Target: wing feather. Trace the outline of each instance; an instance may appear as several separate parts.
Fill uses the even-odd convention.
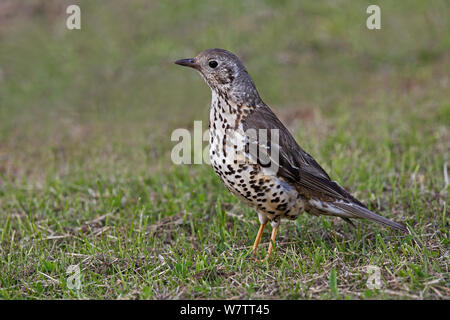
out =
[[[293,183],[301,189],[306,196],[321,198],[344,199],[355,200],[359,204],[363,205],[351,196],[335,182],[331,180],[329,176],[323,168],[315,161],[313,157],[303,150],[297,143],[287,129],[270,109],[270,108],[264,105],[258,107],[255,111],[243,119],[244,126],[244,130],[255,129],[258,134],[258,129],[278,129],[279,135],[278,144],[273,143],[268,146],[272,148],[278,148],[279,159],[270,159],[276,162],[278,169],[278,174],[285,179]],[[271,138],[268,131],[269,140]]]
[[[274,162],[278,168],[277,175],[289,182],[297,188],[298,192],[311,201],[308,203],[327,203],[327,213],[345,218],[347,222],[349,218],[365,218],[403,231],[407,231],[406,227],[401,224],[391,221],[368,210],[367,207],[345,190],[336,182],[331,180],[329,176],[321,166],[306,152],[299,146],[293,137],[286,128],[271,110],[265,104],[260,105],[250,114],[243,120],[244,130],[255,129],[256,133],[256,141],[251,141],[251,143],[259,145],[259,129],[268,129],[267,133],[268,141],[266,141],[265,147],[268,151],[266,155],[270,157],[270,161]],[[278,129],[279,136],[278,143],[274,143],[275,139],[271,139],[269,130]],[[278,159],[271,157],[272,153],[272,148],[276,148],[278,152],[273,153],[279,155]],[[255,155],[258,161],[259,154]],[[311,207],[313,211],[318,208]]]

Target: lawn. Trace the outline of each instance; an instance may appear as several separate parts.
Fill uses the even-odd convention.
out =
[[[127,1],[75,1],[81,7],[81,30],[67,30],[65,8],[71,1],[2,1],[0,5],[0,299],[445,299],[450,299],[449,253],[450,99],[450,6],[447,0],[378,1],[381,8],[381,30],[366,29],[368,1]],[[210,47],[226,48],[242,58],[263,99],[295,135],[296,140],[339,182],[373,210],[393,220],[407,224],[413,233],[404,235],[368,221],[356,221],[356,229],[336,218],[301,215],[297,221],[281,223],[274,255],[264,263],[253,262],[250,251],[259,227],[256,213],[229,193],[208,165],[174,165],[171,160],[171,133],[178,128],[193,130],[194,120],[202,120],[206,130],[211,92],[198,74],[172,64],[175,59],[190,57]],[[380,288],[367,285],[374,267],[380,272]],[[72,287],[73,266],[79,266],[81,288]],[[267,228],[260,247],[260,255],[267,250],[271,228]]]

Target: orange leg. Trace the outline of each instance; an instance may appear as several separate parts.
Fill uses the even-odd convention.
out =
[[[270,241],[268,252],[265,258],[261,260],[256,259],[257,252],[257,248],[260,242],[263,231],[266,225],[267,224],[261,224],[258,234],[253,247],[253,253],[255,261],[262,262],[270,258],[271,254],[272,254],[273,248],[275,242],[278,229],[278,226],[274,228],[273,227],[271,238],[271,243]]]
[[[275,243],[277,233],[278,229],[278,225],[277,227],[273,228],[271,238],[271,243],[270,241],[268,252],[265,258],[265,259],[269,259],[273,250],[273,246]]]
[[[267,223],[263,224],[261,224],[256,238],[253,247],[253,254],[255,257],[256,258],[257,253],[257,249],[261,239],[264,229]]]

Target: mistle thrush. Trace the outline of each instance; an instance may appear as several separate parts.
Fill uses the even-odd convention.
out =
[[[341,217],[349,223],[351,218],[366,218],[402,231],[407,231],[406,227],[374,213],[335,182],[315,160],[299,146],[293,137],[282,123],[266,104],[262,101],[254,84],[246,69],[236,55],[223,49],[207,49],[193,58],[177,60],[176,64],[193,68],[199,72],[211,89],[212,97],[209,122],[210,134],[210,158],[213,169],[228,189],[241,200],[255,208],[261,225],[253,247],[253,252],[255,256],[265,226],[269,220],[273,229],[268,251],[266,258],[270,257],[281,218],[295,219],[304,211],[316,215],[327,215]]]

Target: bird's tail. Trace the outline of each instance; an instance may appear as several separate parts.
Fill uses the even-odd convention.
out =
[[[363,204],[358,201],[358,203],[348,200],[337,200],[333,202],[327,202],[315,199],[309,200],[309,205],[307,209],[310,213],[319,215],[320,214],[333,216],[337,216],[343,218],[347,221],[353,218],[363,218],[368,219],[387,226],[400,230],[404,232],[408,232],[408,229],[402,224],[394,222],[373,212],[366,208]]]
[[[404,232],[408,232],[407,228],[404,225],[390,220],[373,212],[366,208],[358,204],[352,203],[348,203],[341,201],[335,201],[332,205],[340,209],[346,213],[348,218],[363,218],[371,220],[376,222],[396,229]]]

